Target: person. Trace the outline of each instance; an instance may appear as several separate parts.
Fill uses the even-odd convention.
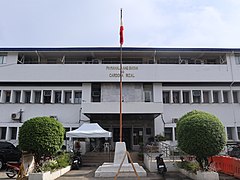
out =
[[[80,141],[76,141],[75,143],[75,147],[74,148],[76,152],[80,152],[81,146],[81,145]]]

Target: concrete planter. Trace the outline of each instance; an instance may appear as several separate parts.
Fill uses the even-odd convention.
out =
[[[186,176],[192,179],[197,180],[207,180],[205,179],[214,180],[219,180],[219,174],[216,172],[210,171],[212,172],[197,171],[197,174],[189,172],[183,169],[180,169],[179,167],[179,171]]]
[[[32,180],[53,180],[61,176],[69,171],[70,171],[71,167],[72,166],[68,166],[66,167],[53,172],[48,171],[43,173],[31,173],[29,174],[29,178],[27,179]]]

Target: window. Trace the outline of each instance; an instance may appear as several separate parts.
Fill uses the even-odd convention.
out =
[[[233,91],[233,99],[234,103],[239,103],[239,95],[238,91]]]
[[[21,91],[15,91],[15,103],[20,103]]]
[[[203,103],[210,103],[210,91],[203,91]]]
[[[138,145],[143,142],[143,129],[141,128],[134,128],[133,131],[133,140],[134,144],[133,142],[134,145]]]
[[[190,101],[190,92],[188,91],[183,91],[183,103],[189,103]]]
[[[233,136],[232,132],[233,128],[231,127],[227,127],[227,136],[228,140],[233,140]]]
[[[0,64],[6,64],[6,56],[0,55]]]
[[[220,95],[219,91],[213,91],[213,103],[219,103],[219,93]]]
[[[72,93],[70,91],[66,91],[65,94],[65,102],[66,104],[70,104],[71,103],[71,99]]]
[[[10,130],[11,136],[12,141],[13,140],[17,139],[17,127],[11,127]]]
[[[240,55],[239,54],[235,56],[236,64],[238,64],[239,66],[240,62]]]
[[[6,138],[6,132],[7,128],[5,127],[0,127],[0,138],[1,140],[5,140]]]
[[[40,103],[41,101],[41,91],[37,91],[33,92],[35,93],[35,101],[33,102],[37,103]]]
[[[175,140],[177,140],[177,131],[175,126],[174,128],[175,132],[174,130],[175,136]]]
[[[26,103],[30,103],[31,93],[31,91],[27,91],[23,92],[25,93],[25,101],[24,102]]]
[[[178,91],[174,91],[172,92],[173,94],[173,103],[180,103],[180,92]]]
[[[62,95],[61,91],[55,91],[54,93],[55,97],[55,101],[53,102],[57,103],[61,103],[61,95]]]
[[[144,102],[152,102],[152,92],[150,91],[144,91]]]
[[[223,103],[229,103],[230,92],[228,91],[223,91]]]
[[[44,90],[43,93],[43,103],[51,103],[51,90]]]
[[[167,141],[168,140],[173,140],[173,132],[171,127],[168,127],[164,128],[164,135]]]
[[[240,127],[237,127],[238,138],[240,141]]]
[[[151,135],[151,128],[146,128],[146,135]]]
[[[91,93],[92,101],[93,102],[100,102],[101,100],[101,84],[99,83],[92,83],[91,87],[92,89]]]
[[[10,103],[11,91],[5,91],[5,101],[6,103]]]
[[[74,103],[77,104],[81,104],[82,94],[82,92],[80,91],[74,91]]]
[[[201,101],[201,91],[199,90],[194,90],[192,91],[193,95],[193,103],[200,103]]]
[[[170,92],[168,91],[163,91],[163,103],[170,103]]]

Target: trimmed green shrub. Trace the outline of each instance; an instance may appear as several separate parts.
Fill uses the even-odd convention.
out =
[[[59,122],[52,118],[48,117],[37,117],[29,120],[25,122],[24,123],[20,129],[19,134],[19,145],[22,150],[25,151],[29,152],[34,154],[35,156],[36,161],[39,162],[40,158],[43,156],[51,156],[57,152],[62,146],[64,140],[64,136],[65,130],[60,122]]]
[[[217,117],[208,113],[194,110],[188,113],[181,117],[177,124],[177,133],[178,145],[181,150],[188,154],[196,156],[196,159],[202,169],[207,169],[208,165],[208,161],[207,158],[211,156],[217,155],[223,148],[226,143],[226,136],[223,124],[221,122]]]
[[[184,161],[182,162],[177,162],[177,166],[182,169],[184,169],[190,172],[195,173],[200,169],[199,164],[196,162],[192,162]]]

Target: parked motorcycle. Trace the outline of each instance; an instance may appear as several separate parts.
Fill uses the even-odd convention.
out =
[[[82,160],[81,153],[80,152],[76,152],[73,154],[71,168],[73,170],[78,170],[82,165]]]
[[[6,174],[9,178],[13,178],[14,177],[19,173],[20,169],[21,163],[17,162],[10,162],[6,163]]]
[[[163,154],[158,154],[160,155],[156,157],[156,160],[158,173],[162,175],[163,176],[165,176],[165,174],[167,171],[167,170],[166,166],[162,157]]]

